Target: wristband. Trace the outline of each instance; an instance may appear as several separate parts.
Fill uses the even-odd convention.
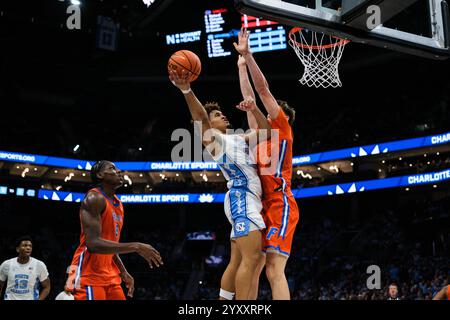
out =
[[[185,94],[185,95],[190,93],[191,91],[192,93],[192,89],[190,88],[187,90],[182,90],[180,89],[183,94]]]

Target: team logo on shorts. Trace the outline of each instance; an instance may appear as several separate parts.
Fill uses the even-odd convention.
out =
[[[278,233],[278,228],[274,227],[271,227],[268,232],[266,238],[268,240],[270,240],[272,236]]]
[[[234,232],[236,237],[239,237],[247,235],[249,232],[250,227],[250,223],[249,220],[242,219],[238,219],[241,221],[235,221],[234,228]]]
[[[237,223],[235,229],[236,227],[236,231],[241,232],[245,231],[245,223],[243,222],[239,223]]]

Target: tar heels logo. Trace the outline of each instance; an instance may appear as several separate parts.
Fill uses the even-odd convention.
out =
[[[278,232],[278,228],[274,227],[271,227],[268,232],[266,237],[268,241],[269,240],[270,240],[272,236],[276,234]]]
[[[237,232],[241,232],[245,231],[245,222],[239,222],[241,223],[237,223],[235,226],[235,228]]]

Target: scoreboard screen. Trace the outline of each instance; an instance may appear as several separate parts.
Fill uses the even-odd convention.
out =
[[[215,7],[209,3],[210,7],[204,7],[201,11],[186,18],[186,24],[183,29],[176,32],[161,33],[166,45],[174,51],[181,49],[186,49],[196,51],[202,50],[210,58],[218,58],[230,56],[235,53],[233,42],[237,42],[238,33],[242,27],[246,27],[250,32],[249,42],[252,52],[265,52],[277,50],[282,50],[287,48],[287,28],[275,22],[261,19],[246,15],[242,15],[228,2],[212,1],[219,4]]]

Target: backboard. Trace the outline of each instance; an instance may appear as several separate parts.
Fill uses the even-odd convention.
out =
[[[450,23],[449,6],[445,0],[282,0],[235,0],[235,5],[240,12],[254,16],[261,17],[296,27],[300,27],[345,39],[358,43],[367,44],[433,59],[446,59],[450,57]]]

